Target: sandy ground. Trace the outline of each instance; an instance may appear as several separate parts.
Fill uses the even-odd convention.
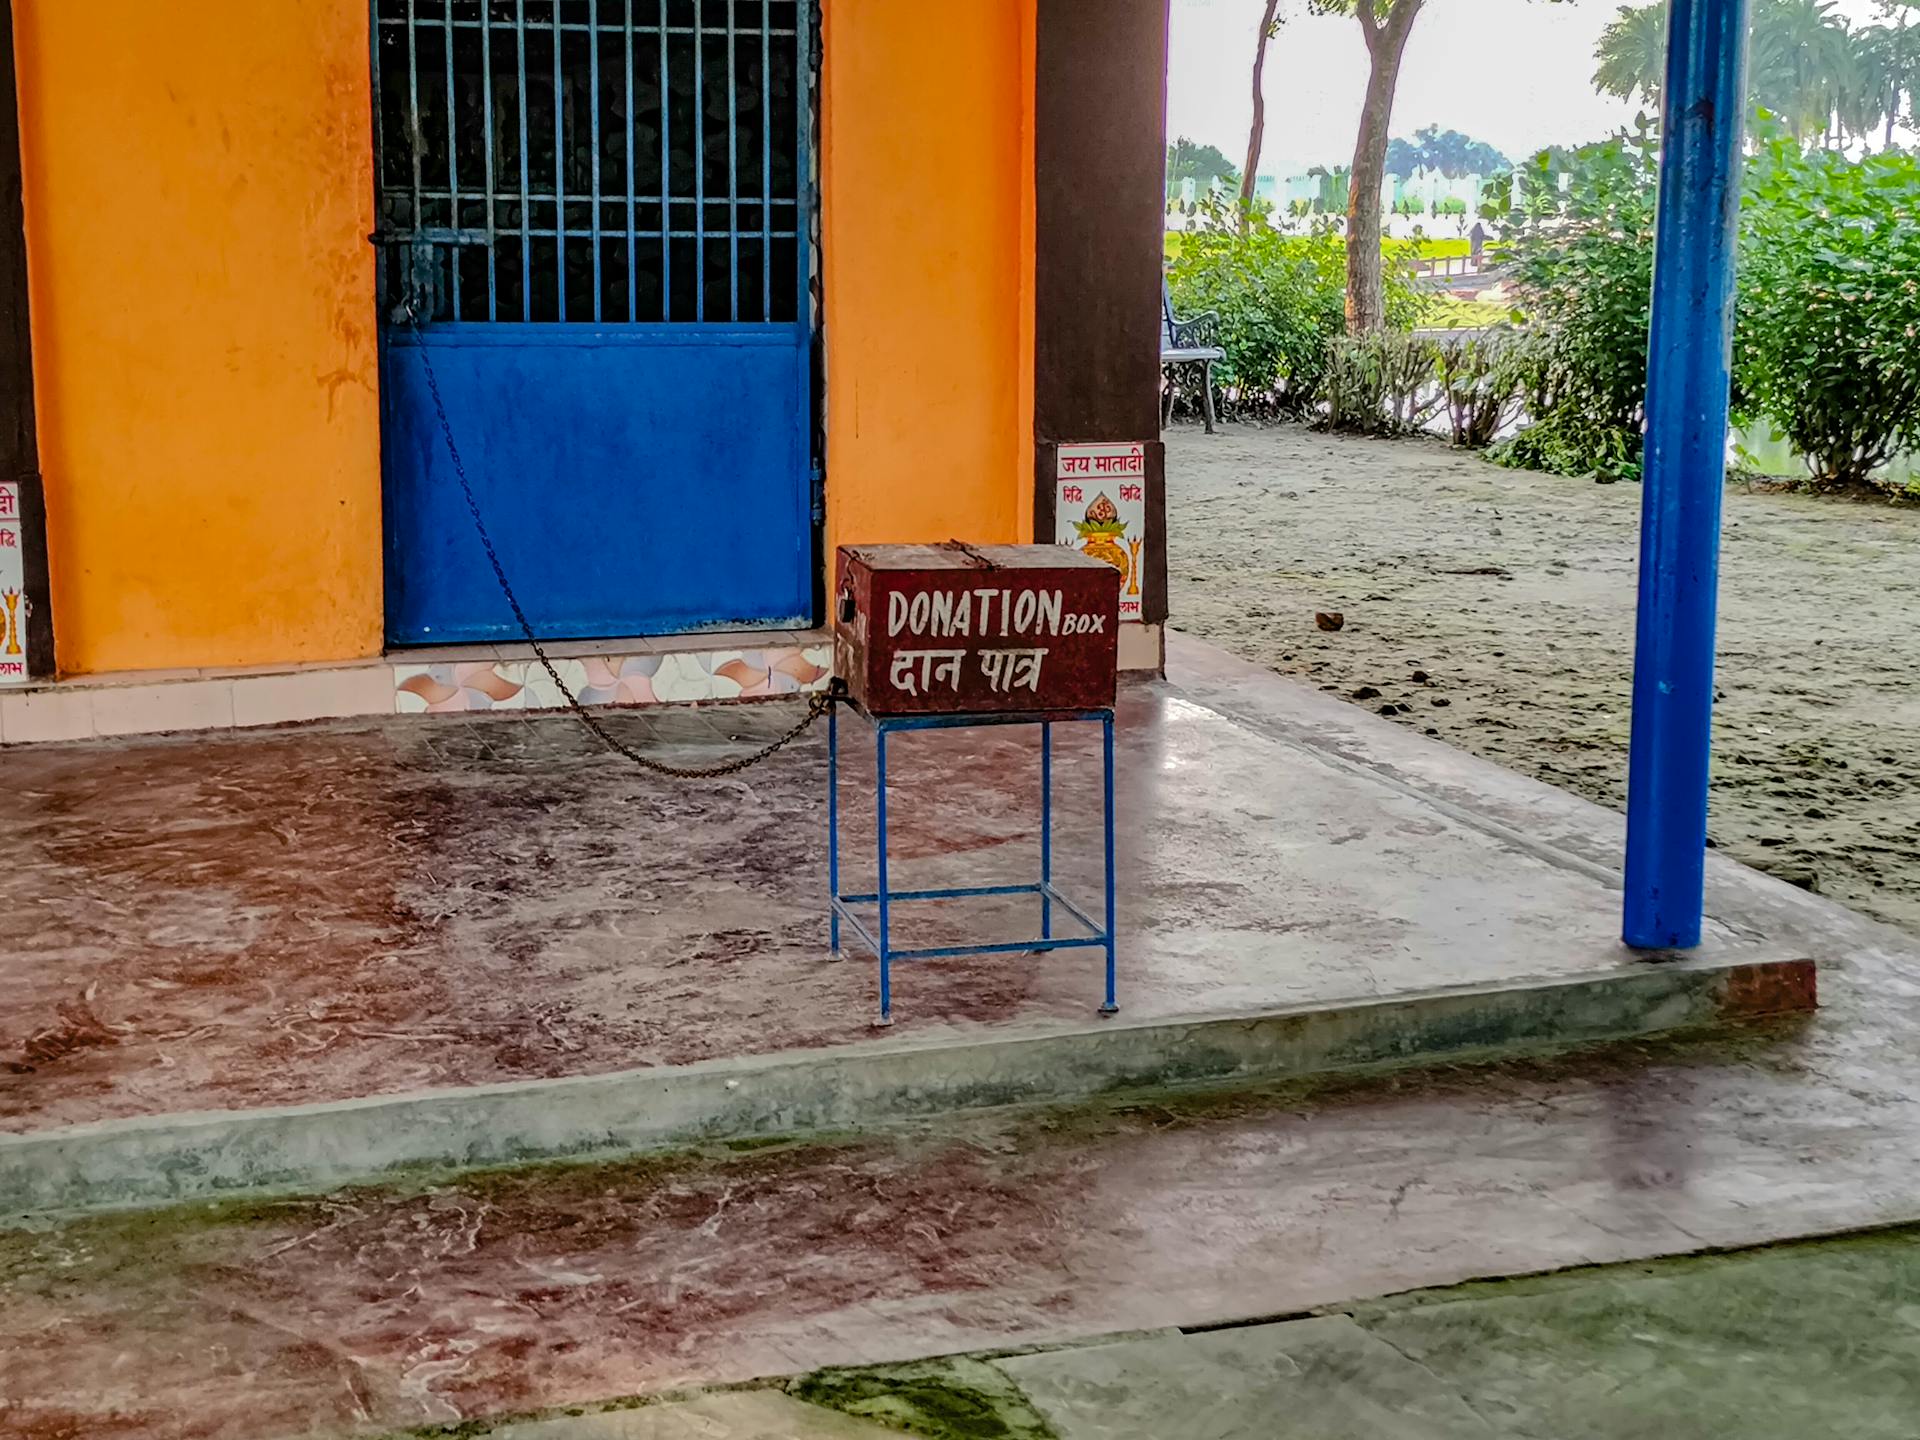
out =
[[[1304,678],[1473,752],[1615,808],[1624,807],[1640,489],[1503,470],[1432,441],[1386,442],[1320,435],[1299,427],[1226,427],[1212,438],[1191,427],[1167,434],[1172,623],[1250,659]],[[1725,852],[1920,934],[1920,591],[1920,510],[1733,489],[1726,498],[1711,838]],[[1317,628],[1315,611],[1345,614],[1337,634]]]

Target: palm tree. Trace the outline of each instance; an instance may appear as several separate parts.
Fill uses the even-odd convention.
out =
[[[1835,141],[1844,131],[1859,134],[1886,121],[1891,141],[1891,117],[1912,87],[1903,32],[1877,27],[1853,33],[1832,0],[1759,0],[1753,19],[1749,88],[1750,100],[1778,116],[1801,144],[1813,136]],[[1603,93],[1630,99],[1638,94],[1649,107],[1659,106],[1664,77],[1668,7],[1664,0],[1638,6],[1621,6],[1597,43],[1594,85]]]
[[[1864,139],[1884,124],[1887,142],[1890,146],[1903,92],[1896,78],[1899,33],[1888,27],[1873,24],[1852,32],[1853,60],[1849,82],[1838,101],[1838,118],[1841,130]]]
[[[1592,79],[1596,89],[1602,93],[1632,100],[1637,93],[1648,108],[1658,110],[1664,78],[1668,17],[1665,0],[1657,0],[1641,7],[1621,5],[1614,20],[1604,30],[1595,51],[1598,66]]]
[[[1852,38],[1846,20],[1836,14],[1835,0],[1762,0],[1755,14],[1750,64],[1749,98],[1780,117],[1796,140],[1804,145],[1811,135],[1832,134],[1842,98],[1855,88],[1855,58]]]
[[[1920,88],[1920,51],[1908,31],[1906,15],[1902,13],[1899,26],[1870,25],[1853,32],[1854,60],[1853,84],[1842,102],[1842,119],[1847,129],[1864,140],[1876,128],[1883,128],[1882,145],[1891,149],[1897,124],[1911,116],[1913,93]]]

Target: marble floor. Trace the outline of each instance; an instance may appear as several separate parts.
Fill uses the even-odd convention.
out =
[[[824,725],[764,766],[720,782],[664,783],[607,754],[571,717],[477,714],[341,722],[276,731],[24,747],[8,753],[0,807],[0,1131],[29,1132],[130,1117],[303,1104],[867,1043],[876,1009],[876,966],[856,948],[838,962],[828,952]],[[1208,650],[1189,650],[1191,678],[1129,684],[1122,693],[1117,791],[1121,1000],[1127,1021],[1244,1014],[1441,987],[1592,974],[1634,961],[1616,942],[1617,902],[1606,868],[1404,778],[1273,728],[1295,689]],[[1038,872],[1038,753],[1032,729],[902,735],[893,741],[891,854],[894,886],[1025,883]],[[1098,1025],[1101,973],[1096,951],[925,961],[898,970],[893,1039]],[[797,701],[614,713],[607,723],[666,758],[703,763],[763,741],[794,721]],[[1092,910],[1100,894],[1098,726],[1062,726],[1058,737],[1056,874]],[[902,943],[1037,935],[1033,901],[942,902],[895,912]],[[843,720],[845,885],[872,888],[871,735]],[[1770,937],[1736,917],[1710,924],[1706,957],[1758,955]],[[1206,692],[1266,706],[1254,723]],[[1445,750],[1374,721],[1390,744]]]
[[[1821,1010],[1731,1033],[1636,1043],[1551,1059],[950,1114],[768,1146],[715,1144],[619,1161],[411,1177],[305,1197],[238,1199],[0,1228],[0,1436],[248,1440],[369,1435],[811,1370],[1267,1320],[1428,1286],[1730,1247],[1920,1219],[1920,955],[1909,937],[1769,878],[1715,860],[1709,899],[1723,943],[1787,945],[1821,957]],[[666,1059],[698,1046],[853,1041],[864,1028],[871,971],[822,957],[816,748],[721,792],[667,791],[614,770],[563,724],[519,722],[327,729],[232,740],[46,749],[12,772],[8,915],[33,919],[4,961],[13,1123],[61,1123],[135,1109],[319,1095],[386,1085]],[[1426,967],[1609,962],[1618,817],[1201,650],[1178,648],[1170,682],[1129,693],[1126,710],[1132,1004],[1195,1007],[1231,986],[1359,989],[1429,978]],[[925,764],[926,805],[899,836],[913,866],[1014,864],[1029,833],[1016,745],[963,765]],[[902,997],[903,1028],[1057,1022],[1091,1002],[1083,964],[915,974]],[[694,756],[778,714],[685,712],[654,738]],[[67,1003],[72,1036],[33,1045]]]

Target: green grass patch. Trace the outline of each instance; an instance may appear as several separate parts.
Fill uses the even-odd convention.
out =
[[[1428,237],[1415,240],[1395,243],[1412,247],[1408,252],[1411,256],[1421,259],[1439,259],[1465,257],[1471,253],[1471,241],[1464,237],[1447,238],[1439,237]],[[1177,260],[1181,254],[1186,232],[1170,230],[1165,232],[1165,254],[1169,261]]]
[[[1503,323],[1513,318],[1509,304],[1496,300],[1472,299],[1446,294],[1438,294],[1429,298],[1419,317],[1418,326],[1425,329],[1471,329],[1484,328]]]
[[[857,1369],[818,1370],[793,1382],[788,1393],[803,1401],[864,1419],[929,1440],[1055,1440],[1055,1433],[1006,1374],[985,1361],[961,1358]]]

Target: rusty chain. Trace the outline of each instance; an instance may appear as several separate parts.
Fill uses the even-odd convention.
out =
[[[761,749],[709,766],[675,766],[642,754],[612,735],[565,684],[532,627],[507,576],[486,525],[456,441],[415,309],[411,294],[400,309],[420,346],[421,362],[444,442],[482,545],[501,590],[524,637],[569,708],[604,747],[645,771],[668,778],[687,780],[711,780],[735,775],[772,757],[805,733],[836,701],[831,689],[810,695],[806,714],[791,728]]]

